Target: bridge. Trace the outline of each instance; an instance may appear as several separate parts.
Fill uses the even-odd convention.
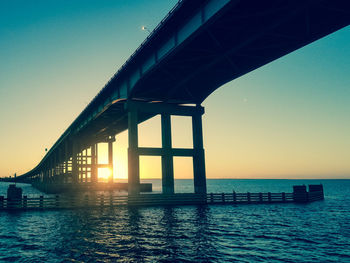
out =
[[[59,138],[36,167],[15,179],[21,182],[28,182],[38,187],[49,186],[75,187],[96,185],[98,181],[98,167],[113,167],[113,143],[116,134],[128,130],[128,195],[136,195],[142,192],[139,173],[139,157],[143,155],[161,156],[162,164],[162,190],[164,194],[174,194],[173,156],[188,156],[193,158],[194,193],[202,194],[206,193],[205,159],[202,132],[202,117],[205,109],[200,105],[212,92],[224,84],[346,26],[350,24],[350,8],[347,0],[220,0],[182,0],[172,9],[147,38]],[[193,149],[172,148],[171,136],[171,115],[188,116],[192,117]],[[161,114],[162,148],[139,147],[137,125],[159,114]],[[108,143],[109,162],[106,166],[97,162],[97,146],[103,142]],[[113,182],[112,174],[109,183]]]

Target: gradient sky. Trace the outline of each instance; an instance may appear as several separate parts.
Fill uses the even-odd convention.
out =
[[[24,173],[37,165],[45,153],[45,148],[50,148],[64,131],[146,37],[148,33],[140,29],[144,25],[152,30],[177,1],[147,0],[60,1],[52,0],[20,1],[1,0],[0,6],[0,177]],[[227,84],[215,91],[203,104],[206,112],[203,117],[207,178],[350,178],[350,28],[348,27]],[[160,146],[160,122],[158,116],[148,122],[140,125],[140,145]],[[173,118],[173,146],[191,146],[191,131],[189,118]],[[127,133],[118,134],[115,145],[115,177],[122,178],[126,176],[126,159]],[[160,177],[160,157],[141,157],[141,178]],[[175,158],[175,178],[188,178],[192,176],[191,158]],[[104,146],[100,146],[102,163]]]

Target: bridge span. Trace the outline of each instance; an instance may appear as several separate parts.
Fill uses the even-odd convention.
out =
[[[98,183],[98,167],[113,167],[113,143],[116,134],[128,129],[128,185],[129,195],[140,193],[139,156],[144,155],[162,156],[162,192],[171,195],[174,191],[173,156],[189,156],[193,158],[195,193],[206,193],[205,160],[202,133],[202,116],[204,110],[201,104],[212,92],[224,84],[348,25],[350,21],[350,9],[348,0],[230,0],[182,0],[172,9],[147,38],[59,138],[36,167],[21,176],[17,177],[17,181],[28,182],[38,185],[85,185]],[[193,149],[180,149],[171,147],[171,115],[192,116]],[[139,147],[137,125],[157,114],[161,114],[162,140],[162,148],[147,148]],[[109,147],[109,165],[97,164],[97,144],[106,141]],[[113,181],[113,174],[109,180]]]

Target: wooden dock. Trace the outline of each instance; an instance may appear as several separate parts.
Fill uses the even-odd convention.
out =
[[[222,204],[259,204],[282,203],[290,203],[294,202],[301,203],[307,203],[324,199],[323,188],[321,190],[305,192],[301,194],[297,192],[289,193],[239,193],[212,193],[203,195],[197,194],[174,194],[170,195],[160,194],[142,194],[133,196],[123,195],[89,195],[61,196],[57,195],[53,197],[46,197],[42,196],[33,198],[25,196],[20,199],[13,200],[0,196],[0,210],[35,210],[58,209],[64,209],[108,207],[129,206],[147,206],[170,205],[199,205]]]

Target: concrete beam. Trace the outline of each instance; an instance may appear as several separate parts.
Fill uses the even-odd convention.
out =
[[[157,114],[163,114],[174,115],[187,116],[200,115],[204,114],[204,108],[201,106],[188,106],[172,104],[160,102],[157,102],[153,103],[140,101],[134,101],[128,100],[130,101],[125,102],[124,107],[125,110],[130,111],[139,111]]]
[[[139,156],[161,156],[166,155],[166,151],[162,148],[150,147],[138,147],[138,149],[137,151]],[[170,151],[170,155],[175,156],[190,157],[194,156],[194,151],[193,149],[177,148],[171,148]]]

